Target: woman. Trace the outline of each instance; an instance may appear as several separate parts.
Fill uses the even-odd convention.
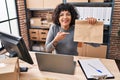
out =
[[[74,55],[78,55],[77,48],[77,46],[78,42],[74,42],[73,40],[74,32],[75,19],[78,19],[79,17],[78,13],[77,12],[74,7],[70,4],[66,3],[62,3],[60,4],[56,7],[54,11],[53,16],[52,15],[54,25],[51,26],[48,33],[45,46],[46,46],[46,51],[48,52],[52,52],[54,50],[57,52],[55,53],[61,54]],[[95,24],[97,20],[94,18],[87,18],[87,21],[91,24]]]

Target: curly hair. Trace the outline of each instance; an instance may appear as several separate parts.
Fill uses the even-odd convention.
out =
[[[52,16],[53,23],[60,26],[59,20],[59,16],[61,11],[69,11],[71,15],[72,19],[71,20],[70,26],[74,25],[75,23],[75,19],[78,19],[79,17],[79,16],[76,10],[73,6],[72,4],[66,3],[62,3],[58,5],[55,9]]]

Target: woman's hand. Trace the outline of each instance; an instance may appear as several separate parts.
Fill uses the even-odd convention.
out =
[[[57,44],[58,42],[59,41],[65,38],[67,34],[70,34],[67,32],[58,32],[56,36],[53,41],[54,48]]]
[[[55,38],[54,37],[54,41],[58,41],[57,42],[65,38],[67,34],[70,34],[67,32],[58,32]]]
[[[93,25],[94,24],[98,21],[96,20],[98,19],[92,17],[85,19],[89,22],[88,23]]]

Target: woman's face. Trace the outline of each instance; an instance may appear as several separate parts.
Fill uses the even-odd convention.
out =
[[[61,11],[59,15],[59,20],[60,24],[63,29],[69,29],[69,26],[71,22],[71,13],[68,11]]]

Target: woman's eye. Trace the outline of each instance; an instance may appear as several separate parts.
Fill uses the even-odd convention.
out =
[[[72,15],[69,13],[65,15],[70,16]]]
[[[63,16],[63,14],[58,15],[61,16]]]
[[[61,14],[58,16],[65,16],[63,15],[67,16],[71,16],[71,14],[69,13],[67,14]]]

